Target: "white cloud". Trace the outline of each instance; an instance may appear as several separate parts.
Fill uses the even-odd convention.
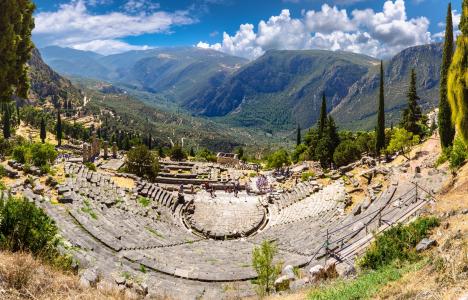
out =
[[[424,17],[408,19],[404,0],[389,0],[384,3],[382,12],[376,12],[371,9],[359,10],[353,10],[350,15],[347,10],[324,4],[319,11],[304,11],[301,18],[291,18],[289,10],[283,10],[279,16],[273,16],[267,21],[260,21],[256,33],[253,24],[242,24],[234,36],[224,33],[222,43],[211,45],[201,42],[198,46],[219,50],[227,53],[252,59],[262,55],[267,49],[325,49],[350,51],[378,57],[388,57],[407,47],[431,42],[431,36],[428,30],[429,20]]]
[[[108,55],[134,50],[147,50],[153,48],[148,46],[141,46],[131,45],[127,43],[121,41],[115,40],[94,40],[92,41],[73,45],[71,47],[78,50],[91,51],[101,54]]]
[[[458,13],[457,10],[452,10],[452,20],[454,32],[454,38],[455,38],[462,33],[461,32],[458,27],[460,23],[461,17],[461,13]],[[444,29],[443,31],[433,34],[432,37],[434,40],[439,41],[443,40],[445,36],[445,25],[446,26],[445,22],[439,22],[438,25],[439,27],[443,27]]]
[[[90,47],[94,44],[96,49],[105,49],[97,45],[102,45],[103,41],[112,47],[112,52],[117,52],[119,44],[122,48],[120,52],[126,51],[130,45],[118,40],[129,36],[137,36],[145,34],[164,33],[168,33],[175,26],[195,23],[197,21],[189,16],[187,11],[177,11],[172,13],[162,11],[148,12],[141,12],[137,14],[130,14],[119,12],[112,12],[105,14],[93,14],[87,10],[87,3],[83,0],[77,0],[69,3],[60,5],[58,10],[54,12],[41,12],[35,16],[35,20],[36,26],[33,32],[35,42],[40,46],[55,45],[70,47]]]
[[[160,4],[151,0],[129,0],[125,3],[124,8],[127,12],[134,13],[144,11],[148,12],[156,10],[160,8]]]

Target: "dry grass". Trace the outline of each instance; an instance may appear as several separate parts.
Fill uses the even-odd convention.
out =
[[[438,215],[455,212],[458,212],[444,219],[442,225],[436,231],[432,237],[437,241],[438,247],[434,249],[428,254],[430,258],[430,264],[420,271],[407,274],[400,280],[389,285],[379,293],[379,299],[457,299],[463,295],[468,294],[468,214],[460,214],[460,210],[468,208],[468,165],[465,166],[459,170],[456,178],[450,183],[448,183],[444,193],[437,196],[438,200],[433,207],[431,212]]]
[[[16,253],[0,252],[0,298],[5,300],[14,299],[75,299],[92,300],[103,299],[120,300],[136,298],[136,296],[127,295],[112,286],[101,285],[97,288],[84,288],[80,285],[78,277],[72,274],[66,274],[50,267],[33,258],[30,254]]]
[[[22,121],[20,125],[16,130],[16,135],[17,135],[21,136],[27,140],[31,137],[34,143],[35,142],[40,142],[40,134],[39,130],[26,125]],[[53,133],[47,132],[46,139],[45,141],[53,145],[57,145],[57,142]],[[67,141],[63,139],[61,143],[66,145]]]
[[[134,180],[130,178],[126,178],[117,176],[112,176],[111,179],[116,185],[122,188],[126,188],[133,189],[135,186],[135,182]]]

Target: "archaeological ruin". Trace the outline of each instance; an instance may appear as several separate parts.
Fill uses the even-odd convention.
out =
[[[276,242],[279,252],[276,259],[289,266],[309,272],[316,266],[333,260],[340,272],[346,272],[376,234],[400,222],[408,220],[432,201],[431,194],[437,191],[447,176],[446,172],[433,167],[435,158],[421,157],[417,160],[395,164],[377,164],[373,159],[365,158],[350,166],[325,174],[318,172],[304,180],[300,180],[300,173],[313,167],[305,163],[294,168],[290,179],[280,178],[271,172],[257,172],[216,163],[160,161],[161,171],[154,182],[149,182],[134,175],[118,172],[125,162],[124,156],[106,142],[101,147],[94,138],[92,143],[83,145],[82,152],[57,162],[64,179],[46,187],[30,186],[19,183],[12,186],[12,193],[24,195],[46,211],[56,222],[63,236],[69,244],[65,245],[83,268],[118,286],[138,288],[148,295],[166,296],[176,299],[222,299],[253,295],[254,287],[251,282],[257,275],[251,265],[252,250],[266,240]],[[360,203],[350,206],[354,193],[363,193],[365,199]],[[79,161],[94,161],[98,171],[92,171]],[[20,165],[12,163],[8,170],[14,172],[21,169]]]

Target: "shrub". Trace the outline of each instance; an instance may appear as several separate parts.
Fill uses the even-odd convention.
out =
[[[7,176],[7,174],[4,166],[2,165],[0,165],[0,178],[3,177]]]
[[[343,140],[345,141],[341,142],[335,150],[333,157],[334,162],[338,166],[343,166],[353,162],[359,159],[361,155],[361,154],[355,142],[354,142],[350,140]]]
[[[130,150],[127,154],[127,168],[128,172],[132,173],[140,177],[145,177],[152,181],[156,178],[159,171],[159,162],[157,157],[144,145],[140,145]]]
[[[29,167],[32,165],[41,168],[42,171],[49,172],[50,170],[50,164],[56,159],[58,154],[53,145],[49,144],[34,143],[32,144],[24,144],[16,146],[13,150],[13,158],[20,163],[25,164],[25,171],[29,170],[26,166],[27,164]]]
[[[58,230],[53,220],[48,217],[42,210],[26,199],[9,197],[4,199],[3,195],[0,199],[0,249],[14,252],[21,251],[31,252],[35,256],[42,258],[54,264],[58,264],[64,268],[70,268],[71,260],[60,254],[57,247],[60,241],[57,237]]]
[[[414,135],[413,133],[406,130],[402,128],[395,129],[387,149],[388,153],[394,153],[401,150],[401,153],[405,158],[410,159],[405,155],[410,149],[413,146],[419,143],[420,139],[418,135]]]
[[[252,264],[257,274],[257,279],[253,280],[252,283],[258,285],[257,292],[260,296],[267,294],[274,290],[274,282],[281,271],[281,265],[277,264],[275,265],[273,261],[277,251],[276,245],[271,242],[267,241],[263,241],[260,247],[255,247],[253,251]]]
[[[455,170],[461,167],[464,163],[468,156],[468,149],[467,147],[460,138],[456,138],[452,147],[449,155],[448,158],[450,165],[451,170]]]
[[[366,269],[377,269],[380,267],[386,266],[394,261],[398,260],[402,261],[407,260],[414,260],[418,258],[418,256],[414,248],[419,241],[428,235],[429,230],[439,225],[438,219],[433,217],[423,217],[407,225],[400,224],[386,231],[382,234],[377,236],[375,240],[358,263],[362,267]]]
[[[285,165],[290,166],[291,162],[288,152],[284,149],[280,149],[269,156],[268,156],[267,160],[267,164],[268,168],[280,168],[284,166]]]
[[[297,145],[294,151],[291,155],[291,158],[294,163],[297,163],[298,161],[302,161],[306,159],[308,155],[307,154],[308,147],[304,144],[301,144]]]
[[[308,181],[310,178],[315,176],[316,175],[312,172],[303,172],[301,175],[301,180],[304,181]]]
[[[144,207],[148,207],[151,202],[149,198],[140,196],[138,199],[138,202]]]
[[[217,161],[217,158],[215,154],[207,149],[202,149],[196,153],[196,159],[200,161],[215,162]]]
[[[90,162],[85,162],[84,164],[88,169],[92,171],[96,171],[97,169],[94,163]]]
[[[170,158],[175,161],[181,161],[187,158],[187,155],[179,144],[175,144],[171,149],[170,154]]]

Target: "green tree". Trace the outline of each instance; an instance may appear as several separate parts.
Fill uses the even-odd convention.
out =
[[[30,57],[30,54],[33,46],[31,40],[31,32],[34,26],[34,22],[32,17],[35,7],[33,3],[29,0],[2,0],[0,4],[0,102],[2,103],[3,119],[3,132],[5,139],[11,136],[11,127],[10,123],[11,113],[7,104],[11,102],[13,95],[24,98],[27,97],[29,86],[26,63]]]
[[[244,151],[243,147],[238,147],[237,149],[236,147],[235,153],[239,155],[238,156],[239,160],[243,160],[244,158]]]
[[[257,278],[252,281],[258,286],[257,293],[261,296],[267,295],[274,290],[274,282],[280,273],[281,271],[281,264],[274,264],[274,258],[277,253],[277,249],[276,245],[268,241],[264,241],[259,247],[255,247],[253,251],[252,260],[252,265],[257,274]]]
[[[326,125],[327,117],[326,98],[324,92],[322,96],[322,101],[320,115],[318,123],[318,135],[320,139],[323,136]]]
[[[452,14],[451,3],[449,3],[447,11],[446,22],[445,38],[443,52],[441,71],[440,88],[439,108],[438,117],[439,134],[442,147],[446,148],[452,145],[455,133],[455,129],[451,119],[452,115],[450,105],[448,101],[447,84],[449,68],[452,60],[454,48],[454,44]]]
[[[191,157],[195,157],[195,153],[193,147],[190,147],[189,156]]]
[[[380,71],[380,87],[379,94],[378,111],[377,122],[376,139],[376,143],[375,147],[376,149],[376,153],[379,154],[381,150],[385,148],[385,115],[384,92],[384,76],[383,63],[381,60]]]
[[[468,70],[467,72],[468,64],[468,0],[463,0],[461,21],[459,26],[461,33],[457,39],[455,53],[449,70],[448,79],[448,98],[452,113],[452,119],[458,133],[466,145],[468,145]]]
[[[171,149],[170,154],[171,159],[175,161],[181,161],[187,158],[187,155],[180,145],[181,144],[176,143]]]
[[[148,178],[148,180],[153,181],[155,180],[159,172],[159,161],[157,157],[148,149],[146,145],[139,145],[128,151],[126,160],[127,168],[129,172],[138,176]]]
[[[414,134],[419,135],[423,132],[419,123],[422,117],[421,109],[417,101],[420,99],[417,94],[416,85],[416,73],[414,67],[411,71],[409,89],[407,94],[408,104],[407,108],[403,112],[401,123],[401,127]]]
[[[333,155],[333,160],[337,166],[343,166],[351,163],[359,159],[361,155],[361,154],[356,143],[350,140],[346,140],[342,142],[341,142],[335,150],[334,154]]]
[[[56,127],[56,138],[58,146],[61,146],[62,138],[62,124],[60,110],[57,110],[57,114]]]
[[[340,140],[337,127],[333,118],[329,115],[326,128],[326,132],[330,142],[329,150],[330,152],[330,160],[332,160],[334,151],[336,149],[340,142]]]
[[[302,141],[301,134],[301,129],[299,124],[297,128],[296,144],[296,145],[300,145]]]
[[[303,161],[308,159],[308,149],[306,145],[301,143],[302,144],[297,145],[294,151],[292,152],[291,157],[292,161],[295,163],[300,162],[298,161]]]
[[[291,163],[290,157],[288,152],[284,149],[280,149],[268,156],[267,161],[267,167],[270,168],[278,169],[284,166],[289,166]]]
[[[10,123],[11,119],[10,112],[10,108],[8,103],[2,103],[3,117],[3,135],[5,139],[7,139],[11,137],[11,125]]]
[[[46,126],[45,122],[44,117],[41,118],[40,129],[40,138],[42,143],[45,143],[46,135]]]
[[[386,150],[390,153],[394,153],[400,151],[405,158],[410,159],[407,154],[411,148],[419,143],[419,136],[412,133],[403,128],[398,128],[394,130],[391,140]]]

